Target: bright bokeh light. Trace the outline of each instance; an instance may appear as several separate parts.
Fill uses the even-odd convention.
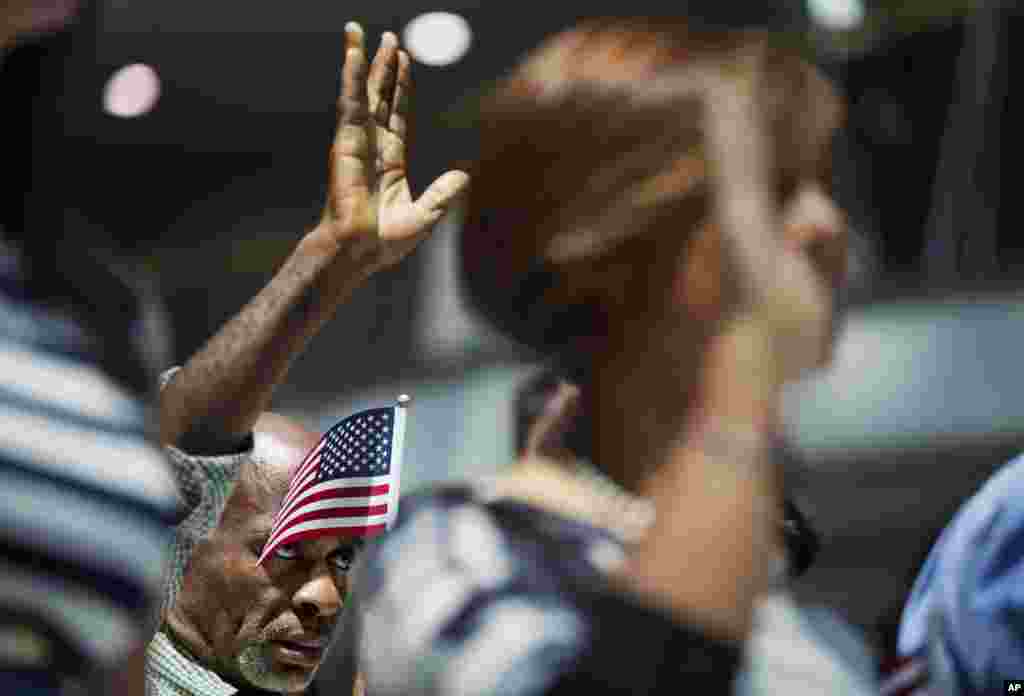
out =
[[[122,67],[111,76],[104,89],[103,98],[104,109],[112,115],[124,118],[138,117],[152,110],[160,96],[160,80],[153,68],[144,64],[133,64]]]
[[[831,30],[843,31],[855,29],[863,23],[865,15],[863,0],[808,0],[808,10],[813,20],[825,28]]]
[[[414,59],[421,63],[434,66],[450,65],[458,61],[468,52],[472,39],[472,32],[467,21],[459,15],[446,12],[431,12],[418,16],[409,22],[404,31],[403,44]]]

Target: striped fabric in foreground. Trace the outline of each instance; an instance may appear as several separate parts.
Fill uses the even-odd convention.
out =
[[[397,512],[405,413],[406,409],[401,403],[393,407],[364,410],[346,418],[328,430],[296,471],[259,560],[262,564],[278,547],[328,535],[355,537],[377,536],[391,525]]]

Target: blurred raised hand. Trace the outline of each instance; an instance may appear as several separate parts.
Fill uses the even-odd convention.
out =
[[[796,240],[788,239],[783,230],[783,216],[777,200],[763,100],[757,51],[753,49],[735,71],[719,73],[706,80],[706,121],[709,161],[714,163],[715,207],[727,253],[734,303],[731,313],[732,329],[757,342],[767,341],[768,346],[751,346],[750,355],[765,375],[781,382],[797,379],[821,364],[823,346],[828,345],[832,324],[832,299],[822,275]]]
[[[567,382],[562,382],[553,396],[545,405],[543,411],[529,430],[524,454],[528,457],[538,457],[563,461],[572,459],[574,455],[567,446],[566,437],[581,412],[581,393],[579,387]]]

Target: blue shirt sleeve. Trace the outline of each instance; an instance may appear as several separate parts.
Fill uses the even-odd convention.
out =
[[[905,609],[900,631],[900,649],[904,654],[927,653],[933,662],[944,663],[945,679],[951,680],[958,691],[969,694],[1001,693],[1005,679],[1020,679],[1024,673],[1024,457],[1019,457],[1002,468],[964,505],[941,535],[920,573]]]

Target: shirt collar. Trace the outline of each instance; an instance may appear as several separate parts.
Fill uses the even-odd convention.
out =
[[[233,696],[238,693],[238,689],[231,685],[190,657],[182,653],[172,642],[165,633],[160,632],[152,639],[147,652],[147,672],[154,673],[158,679],[171,682],[187,693],[196,696]]]

